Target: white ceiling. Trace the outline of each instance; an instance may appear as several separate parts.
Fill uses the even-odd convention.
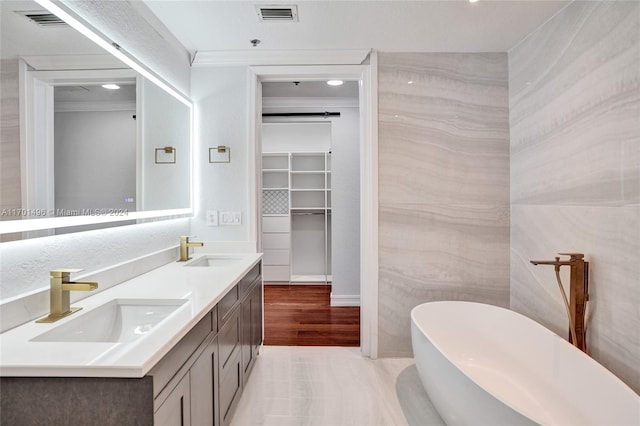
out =
[[[430,52],[506,52],[570,2],[568,1],[538,0],[495,1],[483,0],[471,4],[467,0],[423,1],[386,0],[370,1],[342,1],[338,0],[283,2],[192,0],[143,0],[152,11],[190,52],[263,49],[270,50],[327,49],[331,50],[373,48],[381,51]],[[299,22],[259,22],[256,10],[256,4],[297,4]],[[250,39],[261,39],[259,47],[251,47]]]
[[[119,84],[120,89],[116,90],[105,89],[98,84],[94,85],[72,86],[56,86],[54,89],[54,98],[55,102],[90,102],[97,103],[101,102],[105,103],[112,102],[132,102],[135,106],[136,98],[136,88],[135,81],[131,84]]]
[[[359,95],[359,86],[357,81],[346,81],[342,86],[328,86],[325,81],[304,81],[297,84],[293,82],[262,82],[262,94],[264,98],[282,97],[293,98],[352,98],[357,99]]]

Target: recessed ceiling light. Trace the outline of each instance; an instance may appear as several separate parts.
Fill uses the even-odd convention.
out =
[[[413,84],[413,81],[408,81],[407,84]]]
[[[331,86],[339,86],[343,84],[343,81],[341,80],[331,80],[327,81],[327,84]]]
[[[474,3],[478,2],[478,0],[469,0],[470,3]]]
[[[115,84],[103,84],[102,87],[106,89],[113,90],[121,89],[119,88],[121,87]]]

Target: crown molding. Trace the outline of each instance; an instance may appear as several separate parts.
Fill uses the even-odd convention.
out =
[[[210,51],[197,52],[193,61],[192,67],[233,66],[255,66],[278,65],[360,65],[369,55],[371,49],[347,49],[343,50],[244,50]]]
[[[39,56],[22,56],[21,58],[34,69],[39,71],[62,70],[84,70],[107,69],[128,69],[129,67],[119,60],[111,55],[60,55],[50,56],[43,55]]]

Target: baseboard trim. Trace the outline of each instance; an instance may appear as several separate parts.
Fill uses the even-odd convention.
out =
[[[331,306],[360,306],[361,304],[360,299],[360,295],[337,295],[331,294],[331,298],[330,303]]]

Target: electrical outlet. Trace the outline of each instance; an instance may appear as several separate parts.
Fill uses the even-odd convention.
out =
[[[218,210],[208,210],[206,213],[206,222],[207,226],[212,227],[220,226],[219,225]]]

